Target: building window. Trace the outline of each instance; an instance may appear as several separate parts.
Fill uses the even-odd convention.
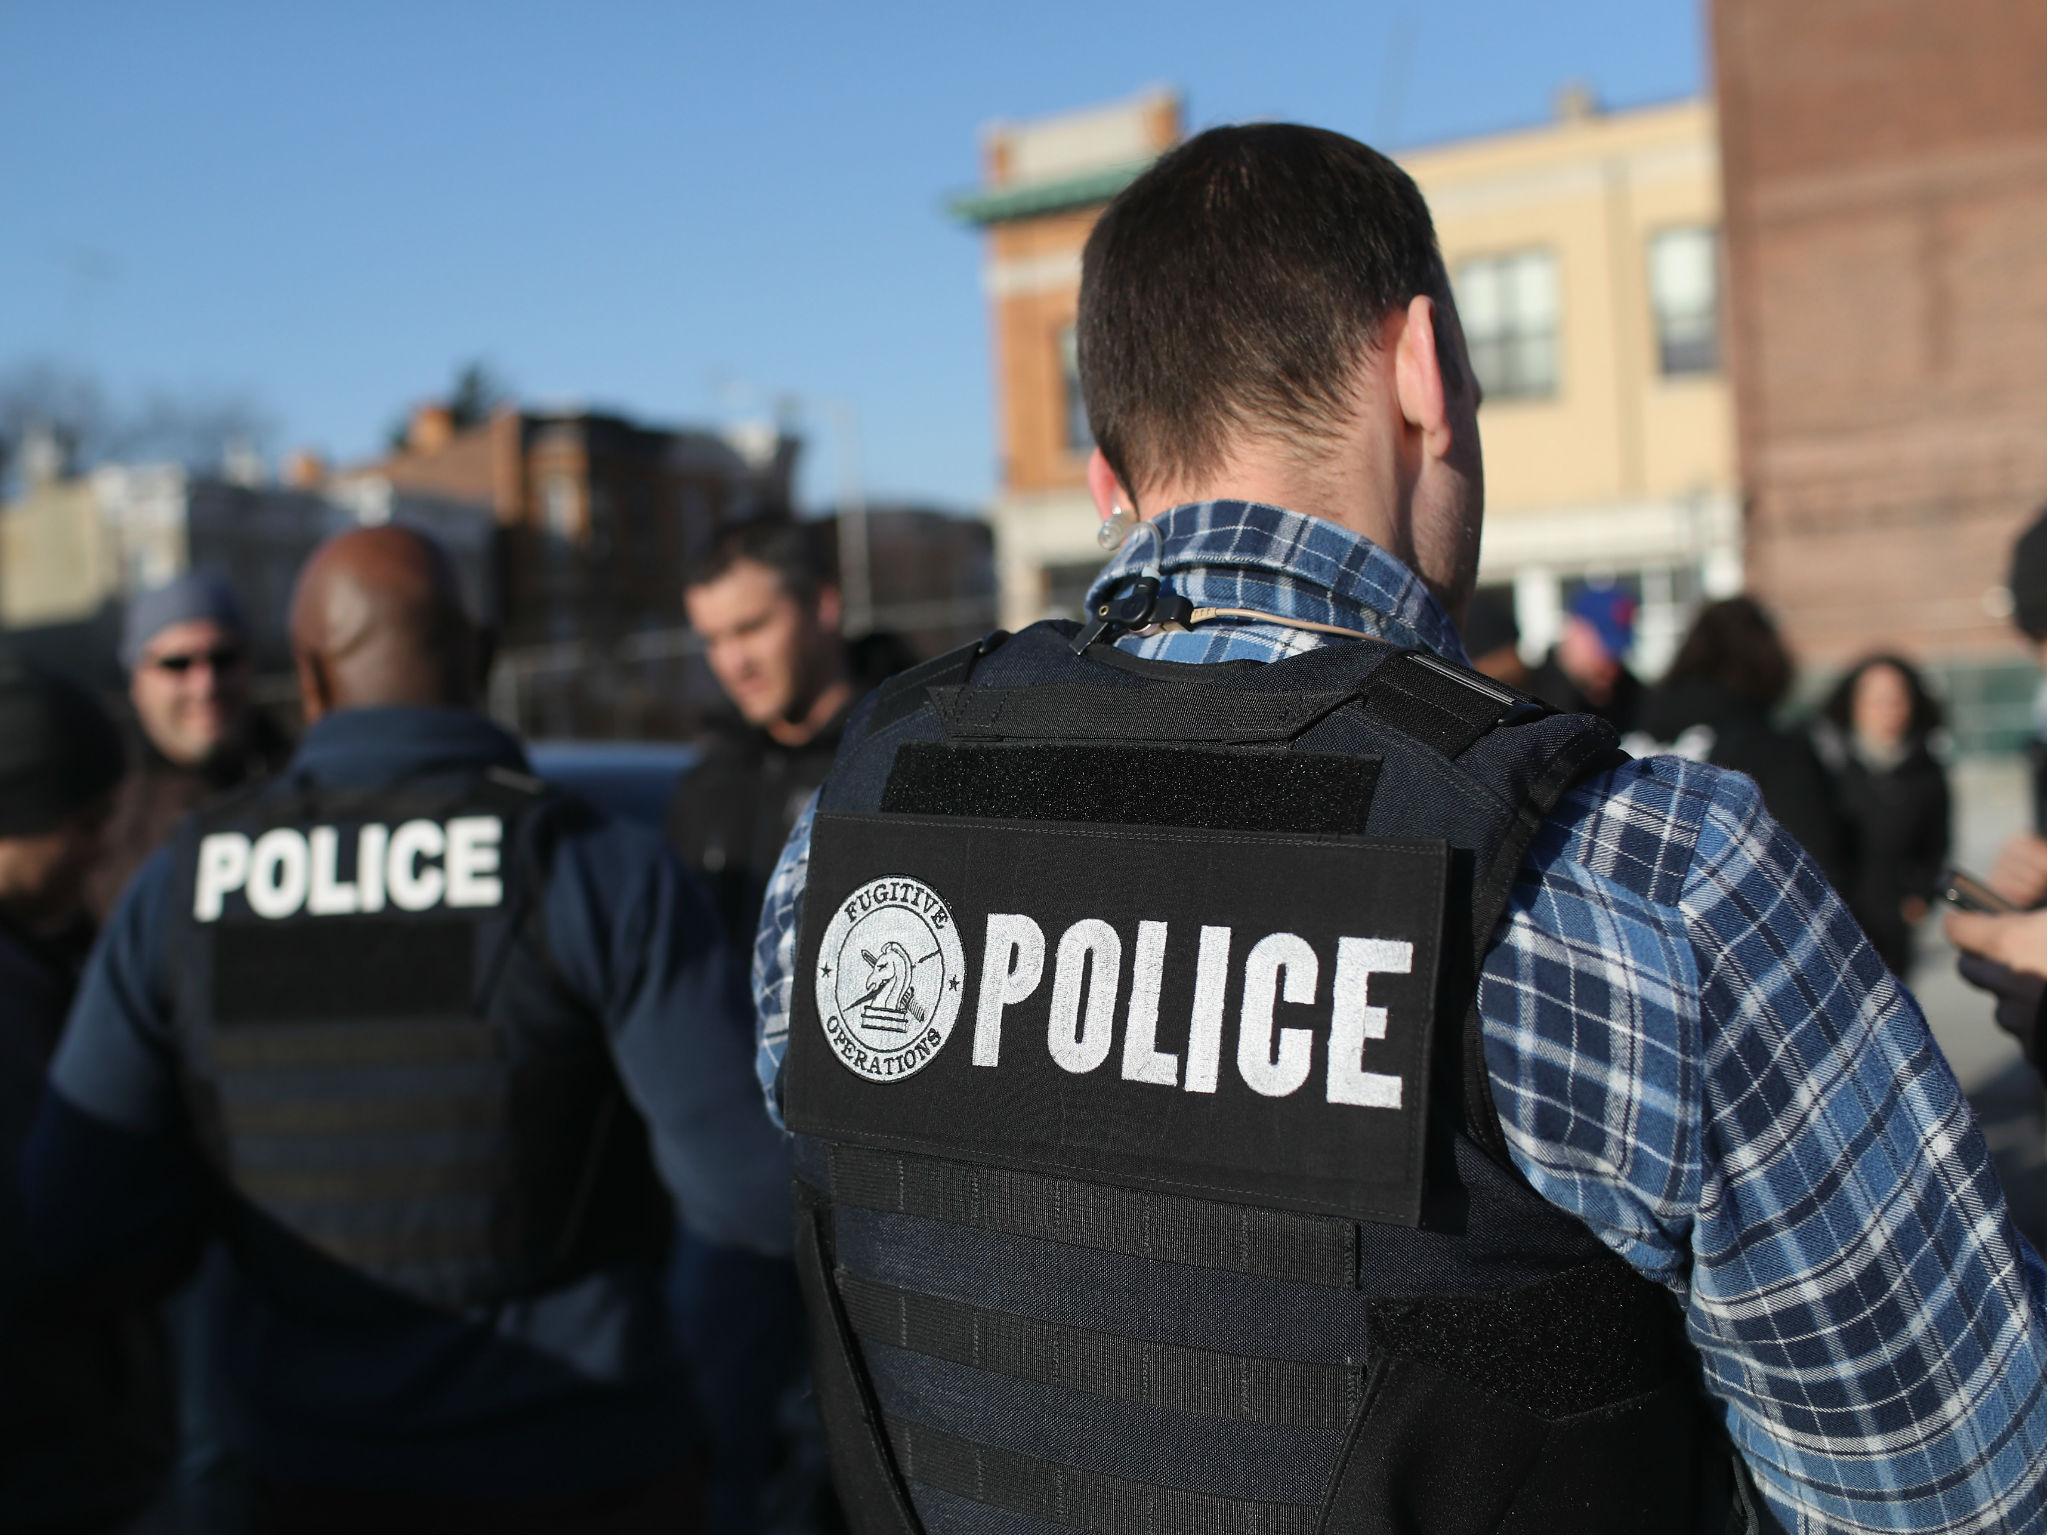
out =
[[[1455,280],[1457,304],[1475,371],[1488,399],[1540,398],[1556,394],[1558,380],[1557,341],[1558,296],[1555,259],[1547,250],[1530,250],[1462,262]]]
[[[574,539],[579,532],[578,489],[574,477],[566,473],[558,472],[546,475],[541,486],[542,529],[550,536],[564,540]]]
[[[1060,330],[1058,341],[1061,374],[1064,429],[1064,445],[1070,452],[1087,453],[1093,446],[1079,374],[1077,334],[1075,326],[1069,325]]]
[[[1718,369],[1718,268],[1715,231],[1708,226],[1665,230],[1652,237],[1649,247],[1650,290],[1657,338],[1659,373],[1666,376],[1709,373]]]

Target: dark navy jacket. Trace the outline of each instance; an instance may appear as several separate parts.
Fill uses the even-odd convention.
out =
[[[250,1407],[252,1449],[261,1473],[294,1480],[459,1495],[595,1489],[638,1481],[688,1453],[689,1385],[653,1261],[606,1268],[538,1296],[452,1313],[393,1299],[370,1322],[341,1337],[308,1304],[334,1281],[309,1263],[304,1285],[239,1286],[229,1331],[229,1367]],[[743,981],[702,892],[649,829],[598,820],[558,842],[541,904],[548,956],[565,988],[606,1022],[622,1083],[649,1129],[654,1158],[690,1233],[713,1250],[786,1251],[788,1159],[753,1090]],[[24,1171],[32,1230],[45,1266],[82,1275],[134,1265],[139,1250],[171,1246],[197,1220],[210,1193],[193,1157],[168,1014],[164,936],[175,871],[168,851],[146,864],[114,915],[91,964],[56,1062]],[[525,765],[518,743],[478,714],[426,709],[376,709],[332,715],[309,731],[290,771],[355,790]]]

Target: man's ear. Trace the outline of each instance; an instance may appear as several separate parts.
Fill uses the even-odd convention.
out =
[[[1119,505],[1128,508],[1134,516],[1137,510],[1135,500],[1122,484],[1099,447],[1091,450],[1087,467],[1088,486],[1100,518],[1106,520]]]
[[[816,625],[823,631],[836,634],[840,632],[844,614],[842,594],[837,585],[825,584],[819,588],[815,604]]]
[[[1446,388],[1440,365],[1436,334],[1438,315],[1434,301],[1425,294],[1413,297],[1400,321],[1400,331],[1395,350],[1395,376],[1397,401],[1405,422],[1419,433],[1428,456],[1442,460],[1450,452],[1453,435],[1446,408]]]
[[[305,652],[294,651],[293,661],[303,720],[308,727],[332,711],[332,688],[325,669],[317,658]]]

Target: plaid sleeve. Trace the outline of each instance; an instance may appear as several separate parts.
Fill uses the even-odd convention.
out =
[[[1730,1429],[1774,1506],[1808,1528],[1937,1530],[2039,1529],[2043,1518],[2044,1359],[2042,1262],[2014,1229],[1984,1139],[1914,1000],[1891,975],[1810,859],[1765,813],[1749,780],[1720,775],[1681,902],[1700,969],[1704,1104],[1699,1136],[1703,1183],[1694,1228],[1690,1314],[1712,1389],[1730,1404]]]
[[[1794,1530],[2038,1529],[2043,1513],[2043,1334],[2041,1261],[2012,1229],[1983,1138],[1913,999],[1892,978],[1810,859],[1765,813],[1749,779],[1667,760],[1580,802],[1534,849],[1482,982],[1489,1071],[1515,1162],[1539,1190],[1678,1297],[1735,1442],[1778,1518]]]
[[[799,814],[768,884],[752,958],[752,987],[756,1016],[755,1068],[772,1121],[782,1124],[776,1093],[776,1082],[787,1045],[796,944],[802,897],[807,879],[809,850],[817,800],[815,791]]]

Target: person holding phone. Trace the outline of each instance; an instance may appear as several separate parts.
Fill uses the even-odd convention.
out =
[[[2048,1059],[2048,948],[2048,908],[2042,905],[2048,893],[2048,845],[2039,837],[2023,833],[2007,842],[1983,887],[2005,907],[1994,911],[1991,902],[1969,899],[1969,892],[1952,870],[1943,894],[1955,907],[1944,924],[1948,937],[1961,953],[1959,968],[1965,980],[1996,997],[1995,1021],[2018,1040],[2029,1063],[2040,1073]]]
[[[2048,904],[2048,842],[2043,841],[2043,818],[2048,792],[2043,789],[2040,735],[2029,747],[2033,832],[2013,835],[2001,851],[1985,885],[2010,907],[2005,913],[1973,911],[1968,903],[1956,902],[1954,872],[1944,881],[1946,897],[1963,909],[1950,914],[1944,927],[1961,954],[1959,969],[1965,980],[1996,997],[1995,1021],[2018,1039],[2029,1062],[2041,1073],[2048,1056],[2043,996],[2048,996],[2048,920],[2041,909]],[[2048,653],[2048,516],[2039,511],[2014,542],[2006,583],[2012,601],[2013,623],[2038,670]]]

